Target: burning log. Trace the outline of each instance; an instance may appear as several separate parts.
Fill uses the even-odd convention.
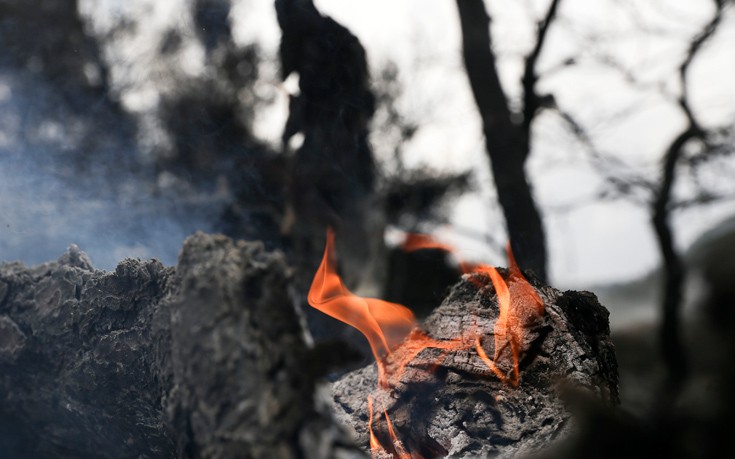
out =
[[[316,395],[317,379],[310,343],[290,291],[290,276],[281,256],[265,252],[260,244],[235,243],[224,237],[199,234],[186,240],[177,269],[163,267],[158,261],[124,260],[114,272],[94,271],[87,257],[74,246],[59,261],[29,268],[17,263],[0,265],[0,450],[6,458],[256,458],[346,458],[363,456],[330,417],[327,400]]]
[[[389,387],[378,391],[373,403],[379,406],[375,413],[388,413],[373,420],[372,428],[383,446],[392,444],[387,418],[391,421],[396,435],[414,457],[510,457],[531,452],[565,436],[574,426],[562,395],[564,388],[570,385],[587,390],[606,403],[617,404],[617,365],[607,323],[607,313],[592,294],[584,292],[560,292],[552,288],[536,284],[546,309],[544,319],[526,337],[527,350],[520,357],[520,380],[517,388],[499,379],[472,347],[447,354],[440,349],[426,348],[408,364],[404,373]],[[458,330],[476,328],[485,332],[482,348],[487,355],[494,355],[493,327],[498,317],[497,297],[491,284],[479,287],[467,278],[456,285],[444,302],[423,324],[424,331],[434,339],[441,341],[456,339]],[[354,429],[358,444],[368,445],[369,441],[368,421],[371,414],[367,398],[376,392],[378,376],[375,364],[346,375],[332,386],[335,412],[340,420]],[[395,350],[387,360],[401,360],[402,354],[414,352],[407,343]]]
[[[353,427],[359,444],[369,445],[375,458],[415,459],[429,457],[509,457],[527,454],[550,444],[575,428],[563,396],[565,386],[583,391],[604,403],[615,405],[618,400],[616,357],[609,337],[608,314],[592,294],[582,292],[561,292],[537,282],[529,283],[516,265],[509,250],[510,268],[501,272],[490,266],[459,264],[468,274],[456,285],[443,303],[425,322],[422,329],[414,328],[398,346],[391,346],[388,338],[412,320],[399,305],[358,297],[342,286],[334,266],[333,237],[330,233],[322,264],[313,283],[309,299],[313,306],[361,330],[369,340],[378,364],[348,374],[333,385],[334,410],[344,423]],[[423,247],[449,249],[425,239],[419,243]],[[409,238],[407,247],[417,240]]]
[[[607,327],[607,313],[591,294],[559,291],[527,280],[512,263],[509,271],[468,265],[466,275],[420,329],[403,306],[352,295],[338,280],[328,249],[309,301],[359,327],[369,336],[382,372],[374,365],[349,374],[333,384],[333,407],[317,383],[330,354],[314,350],[295,304],[289,273],[281,256],[265,252],[260,244],[234,243],[226,237],[197,234],[186,241],[177,268],[166,268],[156,261],[124,260],[113,273],[94,270],[85,254],[73,246],[59,261],[29,268],[17,263],[0,265],[0,449],[8,458],[241,458],[338,458],[365,457],[331,414],[353,429],[360,446],[372,446],[374,456],[403,458],[511,456],[538,449],[565,435],[575,426],[558,388],[567,385],[579,386],[607,404],[617,402],[616,362]],[[342,306],[344,299],[362,310],[362,322]]]

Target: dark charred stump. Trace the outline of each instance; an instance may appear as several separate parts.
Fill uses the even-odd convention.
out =
[[[226,237],[197,235],[185,242],[177,269],[179,284],[178,294],[171,297],[171,342],[174,381],[168,410],[180,448],[195,458],[331,458],[346,454],[341,434],[325,409],[317,409],[315,395],[317,373],[312,372],[310,341],[298,312],[284,260],[280,256],[265,252],[260,244],[234,243]]]
[[[187,239],[177,269],[163,267],[158,261],[123,260],[114,272],[95,271],[86,256],[74,247],[58,261],[29,268],[17,263],[0,265],[0,449],[3,458],[331,458],[360,456],[329,416],[326,402],[315,395],[316,379],[309,354],[311,347],[290,291],[290,277],[281,256],[264,251],[260,244],[236,243],[224,237],[199,234]]]
[[[348,285],[355,286],[381,270],[372,266],[382,253],[383,216],[376,206],[375,186],[376,172],[372,150],[368,140],[370,122],[375,110],[375,98],[370,87],[370,79],[365,50],[355,35],[331,18],[320,13],[311,0],[276,0],[275,4],[278,20],[282,33],[280,48],[281,73],[284,80],[294,73],[298,76],[300,94],[290,98],[289,115],[282,138],[285,149],[296,134],[303,134],[303,144],[294,152],[288,188],[290,211],[281,228],[292,243],[292,263],[300,268],[297,279],[306,289],[321,257],[326,226],[335,228],[342,258],[343,275]]]
[[[13,431],[0,432],[0,448],[12,436],[20,436],[11,449],[2,448],[9,458],[52,458],[173,457],[173,443],[165,427],[162,406],[165,402],[170,376],[165,364],[166,352],[161,345],[166,341],[167,330],[157,330],[156,323],[165,323],[164,313],[158,306],[169,290],[173,272],[155,261],[146,262],[126,260],[119,264],[115,272],[94,271],[86,256],[73,246],[58,262],[28,268],[20,264],[7,264],[0,267],[0,290],[5,291],[0,300],[0,418],[12,420]]]
[[[527,334],[520,362],[521,384],[516,388],[500,381],[480,358],[474,348],[442,356],[438,349],[426,349],[414,359],[399,382],[386,391],[377,391],[377,374],[375,365],[350,373],[333,385],[334,407],[339,419],[354,428],[358,444],[368,445],[368,422],[367,399],[369,394],[376,394],[374,430],[383,445],[390,444],[385,419],[377,415],[387,410],[399,438],[410,451],[426,457],[504,457],[521,456],[550,445],[574,430],[574,422],[564,395],[572,392],[576,398],[583,394],[611,407],[618,403],[617,364],[613,346],[609,338],[608,313],[591,293],[583,292],[560,292],[552,288],[536,285],[546,305],[544,320]],[[494,352],[493,327],[498,315],[496,297],[491,284],[479,288],[465,278],[452,291],[442,304],[425,322],[424,328],[434,339],[456,339],[461,332],[475,326],[484,333],[483,348],[491,358]],[[394,355],[405,351],[406,345],[395,350]]]

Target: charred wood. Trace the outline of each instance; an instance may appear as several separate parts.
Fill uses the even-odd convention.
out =
[[[425,349],[410,364],[398,383],[386,390],[376,392],[377,378],[375,365],[352,372],[333,384],[334,408],[338,418],[353,428],[359,444],[368,445],[368,395],[376,393],[377,412],[387,411],[398,436],[410,451],[425,457],[521,457],[546,447],[565,437],[576,428],[565,394],[584,393],[606,405],[613,406],[618,402],[617,362],[609,333],[607,310],[588,292],[563,292],[537,284],[546,308],[544,320],[528,332],[524,342],[520,363],[521,379],[519,387],[514,388],[498,379],[473,349],[444,355],[437,349]],[[494,355],[493,326],[499,316],[496,297],[491,284],[479,288],[466,277],[451,290],[444,302],[424,323],[424,328],[432,338],[443,340],[455,339],[462,331],[474,327],[487,332],[482,343],[487,355]],[[388,429],[384,418],[373,423],[375,436],[388,442]],[[394,354],[409,352],[406,345],[395,350]]]
[[[343,255],[343,267],[347,283],[353,287],[383,270],[372,266],[381,259],[384,251],[382,236],[385,218],[378,208],[375,194],[376,170],[372,149],[368,140],[370,122],[375,110],[375,98],[370,87],[370,76],[365,50],[357,37],[330,17],[321,14],[311,0],[276,0],[275,7],[282,34],[280,46],[281,75],[284,80],[293,74],[298,76],[299,94],[290,97],[289,115],[282,137],[284,149],[288,150],[290,140],[297,134],[303,135],[303,142],[293,153],[288,189],[289,212],[283,222],[282,231],[291,239],[294,264],[305,277],[296,279],[305,292],[320,259],[326,227],[330,226],[337,231],[337,242]]]
[[[290,291],[290,276],[281,256],[266,252],[260,244],[236,243],[224,237],[199,234],[187,239],[177,268],[166,268],[156,261],[124,260],[113,273],[95,270],[84,253],[74,246],[57,261],[29,268],[18,263],[0,264],[0,449],[6,458],[293,458],[352,457],[359,454],[332,420],[319,393],[310,353],[311,345]]]
[[[0,447],[7,458],[314,458],[364,457],[367,440],[367,395],[375,392],[377,376],[374,365],[350,373],[333,384],[333,403],[319,382],[335,349],[314,349],[297,306],[291,276],[282,256],[265,251],[260,244],[231,241],[226,237],[198,234],[187,239],[176,268],[166,268],[156,261],[124,260],[113,273],[93,269],[88,257],[75,246],[57,261],[33,267],[15,263],[0,265]],[[511,457],[538,450],[563,438],[576,427],[564,395],[571,386],[610,406],[617,402],[617,367],[607,323],[607,312],[590,293],[558,291],[535,283],[546,305],[545,317],[530,330],[522,346],[520,385],[516,389],[497,379],[473,349],[446,354],[430,348],[416,356],[401,379],[375,401],[387,410],[406,447],[427,457]],[[483,330],[482,347],[493,356],[493,326],[499,313],[493,286],[474,283],[465,278],[453,287],[447,299],[423,324],[433,339],[453,339],[469,326]],[[387,424],[379,420],[372,425],[378,437],[385,438]],[[356,434],[352,440],[340,422]]]

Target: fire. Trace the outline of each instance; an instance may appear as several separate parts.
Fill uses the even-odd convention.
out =
[[[375,358],[379,362],[390,353],[393,348],[403,340],[416,325],[414,314],[406,306],[377,299],[359,297],[348,290],[337,273],[334,246],[334,232],[329,228],[327,234],[327,241],[322,261],[313,280],[308,296],[308,301],[311,306],[359,330],[367,339]],[[385,381],[383,367],[379,365],[381,381]]]
[[[372,395],[368,395],[367,401],[369,416],[368,426],[369,436],[369,442],[371,451],[376,452],[382,448],[373,431],[372,424],[373,426],[373,399]]]
[[[471,264],[460,259],[452,247],[435,241],[429,235],[412,233],[407,235],[403,247],[407,252],[423,249],[436,249],[443,250],[453,255],[458,261],[460,269],[464,274],[477,274],[490,279],[496,292],[499,311],[499,315],[494,328],[495,346],[494,358],[490,360],[482,347],[479,335],[475,340],[475,347],[480,357],[501,380],[517,387],[520,381],[519,365],[521,345],[525,331],[535,324],[544,314],[544,303],[536,291],[523,275],[514,257],[509,243],[505,246],[509,263],[508,284],[494,267],[482,264]],[[507,373],[498,368],[501,362],[510,362],[510,368]],[[470,280],[477,284],[477,279],[471,278]]]
[[[388,429],[392,444],[397,455],[399,459],[420,459],[418,458],[412,458],[412,455],[408,453],[402,443],[397,437],[391,421],[388,415],[387,410],[384,410],[384,414]]]
[[[483,349],[481,335],[474,326],[455,339],[449,340],[435,340],[419,329],[413,314],[406,306],[377,299],[360,297],[349,291],[337,273],[337,261],[334,246],[334,232],[328,228],[326,245],[322,261],[313,280],[308,296],[309,305],[357,329],[367,338],[378,367],[378,389],[387,390],[398,383],[412,360],[428,347],[444,351],[437,360],[438,365],[449,352],[475,348],[479,357],[500,380],[514,387],[520,384],[519,363],[525,332],[544,316],[544,304],[536,290],[526,279],[517,265],[509,245],[506,249],[510,267],[505,280],[493,266],[466,263],[458,257],[452,247],[435,241],[428,235],[408,234],[403,246],[404,250],[437,249],[453,254],[457,259],[462,272],[471,276],[469,280],[478,285],[482,284],[481,280],[489,278],[496,292],[499,314],[494,329],[495,352],[492,361]],[[367,402],[369,414],[368,425],[370,447],[374,457],[381,452],[386,452],[399,459],[420,459],[421,455],[408,451],[398,437],[386,409],[382,409],[391,445],[385,448],[374,433],[374,396],[369,396]],[[400,353],[392,352],[401,342],[403,347]]]
[[[475,269],[475,265],[465,262],[458,257],[453,247],[449,245],[437,242],[429,235],[418,233],[408,233],[403,243],[402,247],[404,251],[409,252],[426,249],[432,249],[441,250],[451,254],[457,259],[461,273],[470,273]]]
[[[383,408],[382,412],[385,420],[390,440],[390,451],[381,444],[374,432],[372,427],[374,416],[374,398],[370,394],[367,399],[369,416],[368,427],[370,442],[370,446],[373,457],[378,457],[388,455],[397,459],[424,459],[420,454],[414,453],[409,453],[396,434],[394,427],[386,410]]]
[[[520,381],[519,363],[522,344],[525,333],[543,317],[545,310],[544,303],[535,289],[523,275],[516,262],[509,243],[506,247],[509,264],[508,283],[503,279],[495,268],[483,264],[478,268],[478,272],[483,272],[489,276],[496,291],[499,308],[499,315],[494,329],[495,345],[495,352],[493,361],[489,360],[482,349],[479,337],[476,342],[476,347],[478,354],[493,372],[501,379],[517,387]],[[495,361],[499,365],[503,362],[511,362],[510,375],[504,373],[496,366]]]

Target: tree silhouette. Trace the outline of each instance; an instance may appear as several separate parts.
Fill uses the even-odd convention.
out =
[[[300,94],[291,96],[289,116],[283,135],[283,143],[285,148],[296,133],[303,134],[303,142],[294,153],[289,182],[289,201],[293,215],[284,222],[283,229],[298,247],[297,251],[307,254],[306,272],[312,272],[318,262],[326,226],[332,226],[337,232],[337,244],[341,245],[346,275],[357,283],[371,255],[379,251],[370,240],[382,245],[382,224],[379,218],[368,218],[373,202],[376,174],[372,150],[368,142],[369,122],[375,110],[375,99],[371,90],[365,51],[357,38],[347,29],[328,17],[321,15],[310,0],[278,0],[275,7],[282,32],[280,51],[282,77],[285,81],[292,74],[298,74]]]
[[[539,23],[535,45],[526,58],[523,79],[523,108],[517,113],[510,106],[500,82],[490,31],[490,19],[482,0],[456,0],[461,24],[464,62],[475,100],[481,115],[487,153],[489,157],[499,201],[505,216],[508,233],[513,250],[521,266],[533,270],[542,280],[547,278],[547,254],[544,230],[540,214],[534,200],[524,167],[531,149],[531,131],[533,120],[549,98],[537,92],[537,62],[545,44],[547,32],[555,17],[560,0],[552,1],[543,20]]]
[[[733,197],[710,190],[710,184],[698,183],[694,190],[683,197],[674,193],[675,185],[685,166],[693,176],[709,162],[733,153],[729,126],[707,126],[701,122],[692,107],[690,95],[693,86],[690,80],[691,67],[716,32],[728,7],[733,3],[729,0],[713,0],[714,11],[711,17],[691,39],[677,67],[676,74],[680,89],[675,95],[661,90],[661,95],[671,102],[687,121],[680,131],[675,133],[662,155],[659,177],[651,178],[644,173],[621,167],[618,159],[601,151],[596,144],[593,136],[573,114],[555,105],[553,109],[560,115],[572,132],[588,150],[593,164],[605,179],[606,185],[598,196],[602,199],[628,198],[640,202],[649,208],[652,226],[657,241],[662,262],[663,279],[661,289],[660,319],[661,323],[659,334],[660,351],[668,373],[668,390],[663,395],[668,401],[677,394],[688,372],[688,366],[682,342],[681,312],[686,275],[686,267],[674,242],[675,233],[670,222],[673,212],[694,206],[699,206]],[[614,70],[623,73],[627,81],[635,87],[649,91],[652,87],[639,81],[636,76],[613,59],[605,58],[605,64]]]

